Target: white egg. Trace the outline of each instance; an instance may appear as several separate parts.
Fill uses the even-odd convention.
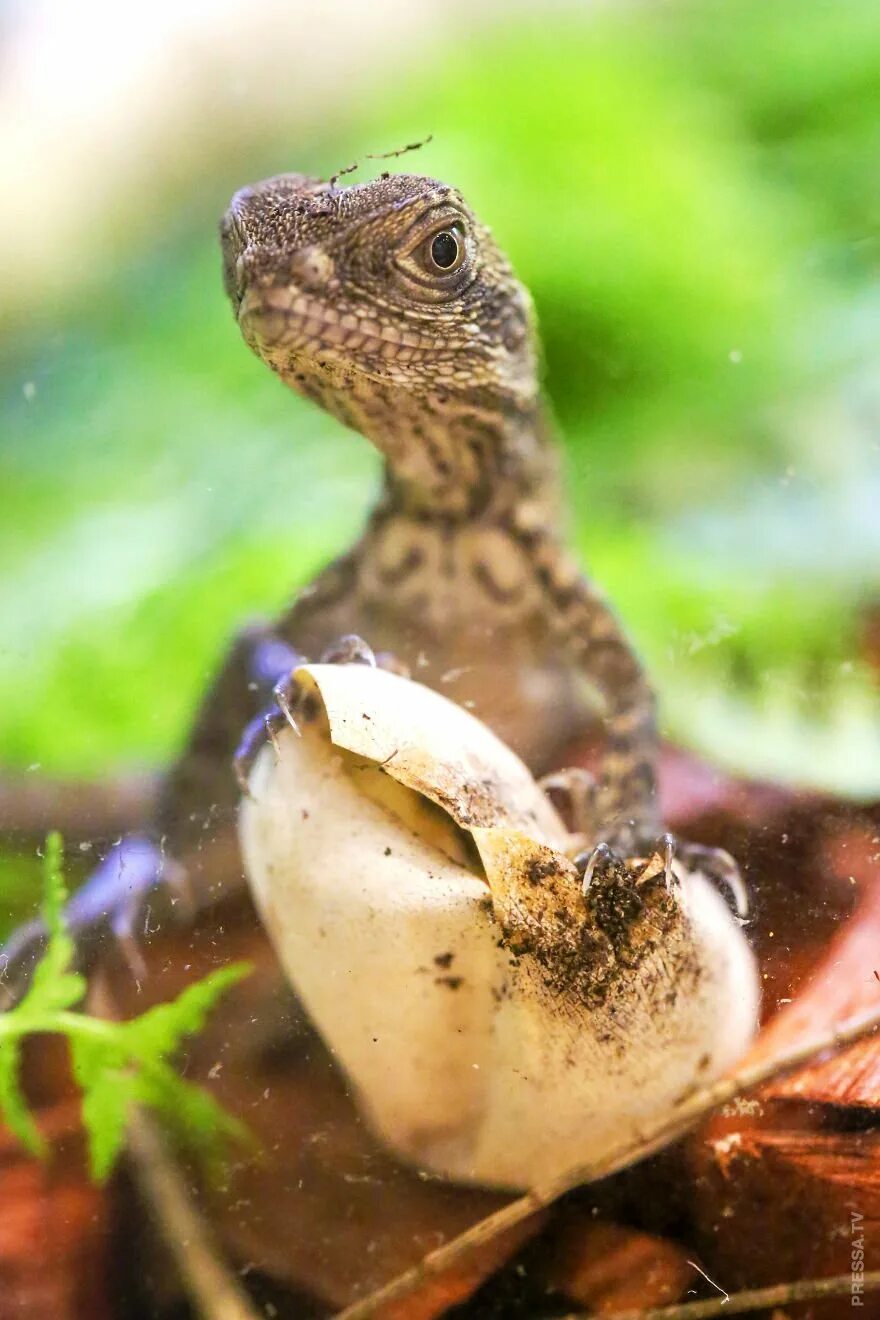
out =
[[[351,1083],[365,1118],[385,1143],[410,1163],[457,1180],[513,1189],[526,1188],[606,1152],[689,1091],[727,1070],[745,1051],[756,1029],[759,994],[755,964],[742,930],[705,877],[678,869],[671,893],[657,858],[635,880],[622,872],[595,880],[587,895],[566,850],[571,841],[555,811],[522,762],[486,726],[446,698],[410,680],[359,664],[305,666],[296,673],[301,695],[294,712],[300,735],[287,728],[258,755],[241,809],[240,832],[248,877],[265,925],[288,977]]]

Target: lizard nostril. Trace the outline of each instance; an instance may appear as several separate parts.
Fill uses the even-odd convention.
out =
[[[320,245],[314,244],[303,248],[292,256],[290,267],[291,276],[300,287],[313,291],[325,286],[334,275],[335,265],[332,257]]]

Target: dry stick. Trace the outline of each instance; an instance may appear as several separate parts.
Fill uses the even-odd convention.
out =
[[[693,1093],[673,1111],[662,1116],[631,1140],[618,1145],[606,1154],[536,1187],[424,1257],[419,1263],[338,1314],[336,1320],[369,1320],[385,1305],[415,1291],[423,1281],[446,1270],[468,1254],[578,1186],[604,1178],[648,1156],[682,1134],[700,1118],[743,1093],[797,1068],[817,1055],[854,1042],[880,1026],[880,1008],[856,1016],[808,1042],[797,1045],[772,1059],[762,1060]]]
[[[349,165],[339,170],[330,176],[328,181],[331,191],[336,189],[335,188],[339,178],[354,172],[359,168],[359,161],[354,161]]]
[[[60,781],[36,774],[0,775],[0,833],[15,839],[42,843],[51,829],[57,829],[62,833],[69,848],[93,838],[113,838],[123,833],[144,829],[150,820],[156,803],[158,780],[153,776],[123,776],[103,781]]]
[[[203,1320],[262,1320],[236,1276],[224,1259],[203,1216],[194,1204],[179,1167],[170,1152],[158,1124],[142,1107],[134,1107],[129,1115],[126,1133],[126,1141],[134,1176],[164,1244],[175,1264],[183,1286],[196,1314]],[[104,978],[98,978],[90,989],[90,1005],[105,1017],[117,1017],[112,994]]]
[[[162,1238],[174,1261],[189,1298],[201,1320],[260,1320],[260,1313],[253,1307],[248,1296],[218,1250],[204,1219],[193,1204],[180,1170],[170,1155],[155,1122],[140,1108],[130,1114],[127,1132],[127,1141],[134,1173],[153,1215]]]
[[[709,1299],[647,1309],[608,1312],[604,1320],[712,1320],[716,1317],[742,1313],[804,1301],[840,1296],[858,1297],[864,1292],[880,1290],[880,1270],[855,1277],[852,1273],[824,1278],[798,1281],[743,1291]],[[586,1314],[572,1313],[561,1320],[587,1320]]]
[[[397,158],[411,152],[419,150],[430,143],[433,139],[433,133],[429,133],[425,138],[415,142],[409,143],[400,148],[393,150],[380,153],[366,153],[366,158],[372,160],[379,160]]]
[[[380,153],[366,153],[366,160],[383,160],[402,156],[410,152],[418,150],[425,146],[433,140],[433,134],[429,134],[426,138],[416,142],[409,143],[398,149]],[[339,178],[354,172],[359,168],[359,162],[355,162],[331,175],[328,182],[332,192],[335,188]]]

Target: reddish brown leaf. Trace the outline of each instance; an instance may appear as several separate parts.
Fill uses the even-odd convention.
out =
[[[697,1177],[698,1221],[705,1249],[714,1268],[739,1287],[776,1281],[848,1272],[856,1245],[864,1251],[864,1269],[880,1269],[880,1136],[875,1117],[880,1106],[880,1039],[874,1037],[785,1076],[711,1121],[692,1144]],[[835,873],[864,895],[856,913],[839,928],[810,974],[805,989],[771,1019],[752,1052],[751,1061],[768,1058],[880,1002],[880,980],[874,975],[880,957],[880,884],[876,868],[877,830],[870,818],[846,822],[838,815],[816,842],[816,885]],[[842,1313],[840,1301],[814,1305],[810,1315],[830,1320]],[[866,1296],[858,1314],[880,1318],[880,1299]]]
[[[52,1161],[45,1167],[21,1150],[10,1133],[0,1129],[0,1316],[45,1317],[54,1320],[110,1320],[111,1307],[107,1289],[109,1233],[109,1209],[106,1194],[88,1183],[79,1128],[79,1105],[75,1099],[63,1100],[40,1115],[40,1126],[52,1148]]]
[[[568,1210],[554,1224],[549,1259],[541,1270],[550,1288],[571,1297],[572,1301],[601,1315],[619,1310],[656,1306],[678,1301],[697,1274],[682,1247],[665,1239],[611,1223],[596,1222],[586,1211]]]
[[[880,972],[880,885],[869,891],[861,907],[834,940],[808,986],[792,1004],[778,1013],[765,1029],[752,1054],[753,1059],[769,1057],[822,1029],[880,1003],[880,981],[875,973]],[[781,1079],[765,1089],[765,1096],[776,1099],[796,1099],[848,1107],[861,1106],[880,1110],[880,1040],[876,1036]]]

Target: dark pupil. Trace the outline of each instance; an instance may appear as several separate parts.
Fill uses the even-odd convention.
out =
[[[435,236],[431,245],[431,256],[435,265],[442,269],[447,269],[453,265],[457,259],[459,250],[458,241],[454,234],[448,231],[443,231]]]

